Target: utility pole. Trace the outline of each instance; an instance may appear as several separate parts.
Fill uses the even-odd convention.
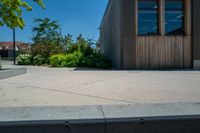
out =
[[[13,63],[15,66],[16,62],[16,43],[15,32],[15,28],[13,28]]]

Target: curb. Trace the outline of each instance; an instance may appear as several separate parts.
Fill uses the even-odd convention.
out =
[[[10,107],[4,108],[0,108],[0,132],[3,133],[69,133],[196,133],[200,132],[200,104],[192,103],[187,103],[183,104],[164,104],[132,105],[110,106],[90,106],[68,107],[15,107],[17,108]],[[127,112],[123,111],[126,110]]]

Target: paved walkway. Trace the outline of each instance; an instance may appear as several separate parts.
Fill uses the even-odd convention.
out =
[[[67,68],[51,68],[28,66],[28,73],[24,75],[2,80],[0,80],[0,107],[17,106],[58,106],[62,105],[67,106],[90,105],[109,105],[134,104],[141,103],[139,104],[158,103],[200,103],[200,71],[93,71],[80,71]]]

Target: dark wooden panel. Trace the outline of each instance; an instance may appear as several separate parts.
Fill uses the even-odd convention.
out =
[[[121,6],[122,0],[109,0],[108,6],[106,10],[105,14],[100,27],[100,48],[102,53],[103,53],[111,60],[113,67],[118,68],[120,68],[122,63],[120,62],[122,61],[121,56],[121,17],[121,11],[122,13]]]
[[[192,67],[191,64],[192,60],[191,53],[191,37],[187,36],[138,36],[136,40],[136,65],[138,69],[188,69]]]
[[[136,29],[135,23],[136,19],[135,1],[136,0],[122,0],[123,6],[122,10],[123,10],[122,14],[122,18],[123,24],[122,22],[123,31],[123,35],[126,36],[136,35],[135,29]]]
[[[136,37],[132,36],[130,37],[124,37],[123,40],[123,44],[122,42],[123,46],[122,44],[123,50],[123,57],[122,55],[123,59],[123,69],[135,69],[136,67],[136,50],[135,52],[136,48],[134,47],[136,47],[135,43]]]
[[[192,6],[193,12],[193,17],[192,15],[193,19],[192,19],[193,21],[193,27],[192,25],[193,29],[192,33],[193,35],[193,60],[200,60],[200,0],[192,0],[192,4],[193,8]]]

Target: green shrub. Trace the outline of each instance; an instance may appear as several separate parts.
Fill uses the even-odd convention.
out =
[[[91,56],[85,57],[82,61],[82,66],[86,67],[101,68],[107,69],[111,67],[111,64],[107,57],[102,54],[97,52],[93,52],[93,54],[89,55]]]
[[[33,57],[33,65],[42,65],[46,63],[47,62],[45,58],[41,55],[36,55],[38,56]]]
[[[69,54],[63,55],[65,54],[60,54],[51,56],[50,61],[50,65],[54,67],[75,67],[79,66],[79,65],[83,58],[83,54],[80,52],[79,51]]]
[[[85,44],[80,44],[79,49],[84,55],[86,57],[87,57],[92,54],[93,54],[93,50],[87,43]]]
[[[67,54],[66,57],[66,61],[65,59],[66,63],[66,66],[69,67],[78,67],[79,66],[81,61],[82,61],[84,57],[82,53],[80,51],[76,51],[78,52],[75,52],[71,54]]]
[[[107,69],[111,67],[111,63],[109,61],[107,57],[106,57],[102,54],[97,52],[93,52],[92,54],[87,57],[81,52],[79,51],[73,53],[64,55],[55,55],[51,56],[50,61],[51,66],[56,67],[85,67],[102,68]]]
[[[50,57],[50,65],[53,67],[62,67],[66,66],[65,60],[66,56],[63,54],[56,54],[58,55],[54,55]]]
[[[17,64],[20,65],[31,65],[31,60],[32,58],[30,54],[19,54],[17,58]]]

